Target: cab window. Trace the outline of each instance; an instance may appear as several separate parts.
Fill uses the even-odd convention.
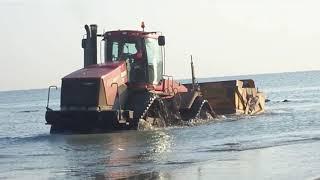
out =
[[[148,63],[148,67],[149,83],[158,84],[161,79],[162,79],[163,67],[163,62],[162,57],[161,48],[158,44],[158,40],[156,39],[150,38],[146,38],[145,41],[147,55]]]

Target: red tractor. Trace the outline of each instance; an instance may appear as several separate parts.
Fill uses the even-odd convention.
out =
[[[61,93],[60,110],[52,110],[47,105],[46,118],[47,124],[51,125],[50,133],[97,133],[118,130],[139,129],[157,127],[163,127],[182,124],[186,121],[197,118],[205,119],[217,117],[211,105],[202,94],[200,86],[195,83],[192,64],[192,83],[184,85],[178,82],[173,80],[173,77],[164,74],[164,53],[165,37],[157,32],[150,32],[126,30],[110,31],[103,34],[97,34],[97,25],[85,25],[86,37],[82,41],[82,47],[84,50],[84,68],[76,71],[62,78]],[[102,56],[102,63],[97,64],[97,38],[102,38],[100,52]]]

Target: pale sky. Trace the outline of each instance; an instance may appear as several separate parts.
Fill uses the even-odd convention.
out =
[[[201,0],[194,1],[186,0],[177,1],[171,0],[154,1],[146,0],[27,0],[0,0],[0,50],[0,90],[45,88],[52,84],[60,86],[62,77],[83,66],[83,51],[81,47],[81,39],[85,33],[84,24],[98,24],[98,29],[100,33],[104,30],[132,29],[139,30],[141,21],[145,22],[147,31],[162,31],[166,37],[167,73],[178,79],[190,78],[189,57],[191,53],[194,57],[197,77],[212,77],[232,75],[253,74],[309,70],[320,70],[320,1],[316,0]]]

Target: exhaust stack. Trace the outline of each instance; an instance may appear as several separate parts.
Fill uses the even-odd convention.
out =
[[[82,47],[84,50],[84,67],[86,67],[93,64],[97,64],[97,25],[93,24],[91,24],[90,27],[87,25],[85,25],[86,35],[86,39],[83,39],[82,42]]]

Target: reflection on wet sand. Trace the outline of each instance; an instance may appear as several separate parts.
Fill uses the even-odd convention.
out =
[[[144,179],[155,178],[157,179],[164,175],[155,171],[154,166],[146,166],[146,164],[156,164],[162,162],[167,159],[167,152],[169,154],[172,143],[172,137],[165,131],[148,131],[144,132],[126,132],[97,135],[79,135],[65,136],[64,141],[65,139],[66,144],[63,148],[69,150],[65,152],[65,157],[70,171],[66,171],[73,174],[67,174],[77,178],[85,173],[87,177],[93,177],[97,179],[132,178]],[[76,167],[81,170],[77,172],[72,171],[72,167]]]
[[[106,176],[99,174],[95,177],[96,180],[113,179],[145,179],[149,180],[154,179],[170,179],[170,177],[168,173],[150,172],[140,172],[142,173],[135,172],[137,173],[132,173],[131,175],[123,177],[119,176],[109,177],[111,176]]]
[[[171,142],[171,138],[166,132],[160,131],[151,131],[147,132],[141,132],[130,134],[123,134],[119,135],[111,136],[111,141],[109,144],[105,144],[106,149],[112,149],[111,153],[106,160],[106,170],[104,174],[104,178],[124,178],[139,177],[144,178],[159,176],[159,173],[153,171],[150,167],[146,167],[144,163],[152,163],[164,158],[165,158],[165,153],[170,151]]]

